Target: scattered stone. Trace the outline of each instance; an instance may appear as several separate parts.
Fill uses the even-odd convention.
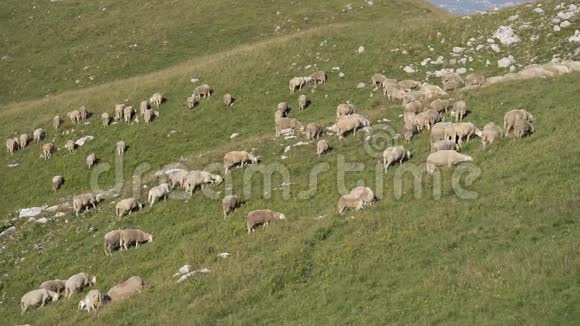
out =
[[[560,27],[563,28],[567,28],[571,26],[571,23],[568,21],[564,21],[560,23]]]
[[[461,75],[466,73],[467,71],[467,69],[463,67],[462,68],[458,68],[456,71],[456,73],[460,74]]]
[[[75,140],[75,145],[76,145],[80,147],[84,145],[87,141],[95,139],[94,138],[94,136],[92,136],[88,135],[81,138],[76,141]]]
[[[498,60],[498,67],[502,68],[506,68],[510,66],[514,63],[516,62],[513,56],[510,55],[510,56],[502,58],[503,59]]]
[[[504,45],[510,46],[511,45],[520,42],[520,38],[516,35],[515,35],[513,30],[511,27],[507,26],[501,26],[494,32],[493,37],[497,39]]]
[[[541,8],[536,8],[532,11],[539,14],[543,14],[544,12],[545,11]]]
[[[35,223],[40,224],[46,224],[49,220],[47,218],[43,217],[44,218],[41,218],[35,221]]]
[[[501,50],[498,44],[491,44],[490,48],[495,52],[497,53],[501,52]]]
[[[361,82],[359,82],[356,87],[356,88],[360,89],[365,87],[366,85],[365,83]]]
[[[458,47],[454,47],[453,50],[454,53],[458,54],[463,52],[464,50],[464,48]]]
[[[357,50],[358,53],[360,54],[364,52],[365,50],[364,46],[361,45]]]
[[[17,163],[12,163],[14,164],[10,164],[6,165],[10,168],[13,168],[19,166],[19,164]]]
[[[339,78],[342,78],[346,75],[342,72],[341,72],[338,74]]]
[[[9,228],[0,233],[0,237],[1,237],[15,231],[17,227],[13,226]]]
[[[554,25],[553,29],[555,32],[559,32],[561,30],[560,26],[556,25]]]
[[[520,17],[517,15],[513,15],[512,17],[511,15],[508,19],[508,21],[512,22],[518,19]]]
[[[222,253],[221,253],[217,255],[217,257],[222,258],[226,258],[230,256],[231,256],[231,254],[226,252]]]
[[[233,139],[239,136],[239,133],[233,133],[230,137],[230,139]]]
[[[406,66],[403,68],[403,72],[404,71],[407,73],[414,73],[417,71],[411,66]]]
[[[42,206],[44,207],[36,207],[20,209],[19,212],[19,218],[32,217],[34,217],[40,215],[46,207],[47,206]]]
[[[568,41],[571,42],[580,43],[580,31],[578,30],[576,30],[574,35],[569,38]]]

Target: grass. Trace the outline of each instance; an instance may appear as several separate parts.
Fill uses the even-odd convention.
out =
[[[43,127],[58,146],[86,134],[96,138],[71,155],[59,152],[47,163],[38,159],[41,144],[33,145],[10,158],[0,153],[0,187],[7,190],[0,199],[0,216],[7,216],[3,228],[16,224],[18,232],[0,239],[0,324],[238,324],[573,324],[580,317],[579,304],[578,187],[577,107],[578,75],[493,86],[463,94],[473,112],[466,118],[480,126],[490,121],[500,123],[504,112],[521,106],[534,114],[536,134],[520,141],[506,139],[483,151],[476,139],[463,149],[473,157],[482,175],[465,188],[478,192],[477,200],[460,200],[451,189],[453,171],[443,171],[441,199],[435,200],[429,190],[434,180],[425,177],[422,199],[414,197],[412,175],[405,175],[401,197],[394,194],[395,168],[380,178],[382,186],[375,184],[376,157],[369,156],[363,147],[364,133],[341,141],[328,137],[335,151],[316,160],[312,144],[293,148],[282,161],[284,147],[299,140],[275,140],[271,112],[280,100],[295,104],[298,95],[288,95],[287,79],[321,68],[329,72],[329,83],[307,92],[313,108],[290,114],[302,121],[331,124],[337,103],[349,100],[372,121],[388,117],[394,129],[400,128],[400,106],[355,85],[378,70],[399,79],[408,77],[399,67],[432,55],[425,45],[437,43],[439,31],[447,40],[435,53],[443,54],[477,34],[476,25],[484,36],[517,11],[526,15],[526,7],[509,9],[492,16],[462,20],[424,11],[425,6],[410,2],[377,2],[376,6],[352,13],[354,20],[320,21],[320,27],[280,36],[238,40],[231,34],[219,34],[224,46],[188,54],[175,50],[175,61],[156,65],[154,52],[135,55],[135,60],[152,63],[131,70],[102,65],[115,72],[99,85],[78,90],[59,82],[53,96],[43,99],[24,74],[10,82],[22,88],[0,112],[2,137]],[[223,221],[219,199],[226,190],[224,185],[213,189],[222,192],[218,199],[210,199],[197,193],[188,201],[170,200],[118,221],[113,216],[113,203],[105,202],[95,211],[76,218],[68,215],[39,226],[12,218],[16,208],[58,203],[89,189],[90,172],[82,165],[87,154],[95,151],[104,164],[114,165],[114,144],[123,138],[129,146],[123,165],[124,196],[131,195],[130,180],[136,168],[147,162],[146,180],[153,185],[152,173],[167,164],[181,162],[192,170],[220,161],[226,151],[256,148],[266,168],[280,162],[289,172],[291,185],[286,199],[281,190],[282,177],[273,174],[271,198],[265,198],[263,184],[256,174],[247,203],[228,220]],[[92,316],[75,310],[81,295],[21,316],[17,304],[22,294],[48,279],[65,277],[83,270],[97,275],[99,289],[104,290],[133,275],[141,275],[149,285],[144,294],[133,300],[108,306]],[[159,89],[167,96],[160,119],[149,125],[99,127],[98,116],[123,100],[135,104]],[[347,162],[364,163],[364,170],[346,175],[344,183],[348,190],[362,181],[383,195],[377,206],[342,216],[336,214],[338,160],[342,155]],[[114,228],[139,227],[154,234],[155,241],[140,248],[103,257],[101,237]],[[250,210],[264,207],[285,212],[289,219],[246,236],[244,218]],[[83,104],[96,113],[90,124],[75,127],[66,122],[67,135],[51,130],[50,118]],[[191,113],[181,108],[182,99],[191,92],[192,73],[214,86],[217,95]],[[214,271],[177,286],[170,276],[185,263]],[[426,132],[407,145],[415,155],[408,165],[424,163],[430,146]],[[319,175],[318,190],[306,200],[299,195],[308,189],[310,170],[319,163],[328,164],[328,170]],[[523,41],[514,55],[548,58],[553,50]],[[50,191],[50,177],[61,173],[68,182],[56,195]],[[238,99],[231,112],[223,108],[220,97],[226,89]],[[232,172],[233,192],[242,195],[243,169]],[[115,168],[100,177],[103,190],[115,185]],[[471,66],[489,76],[500,71],[477,60]],[[552,40],[563,51],[569,51],[562,34]],[[283,3],[275,3],[252,10],[276,11]],[[184,4],[178,1],[168,12],[184,13]],[[178,35],[184,26],[160,25],[159,30],[173,27]],[[215,25],[233,29],[238,20]],[[224,261],[215,255],[226,251],[233,255]],[[54,80],[60,73],[53,71],[41,77]],[[342,8],[345,3],[334,0],[329,8]],[[339,79],[334,67],[339,66],[346,76]],[[367,48],[363,54],[353,54],[361,44]],[[408,56],[390,50],[407,48]],[[83,66],[82,60],[72,60],[70,66]],[[161,32],[148,32],[156,38],[163,37]],[[233,132],[241,133],[237,139],[228,139]],[[110,27],[119,34],[132,32]],[[5,167],[10,163],[20,163],[16,168]],[[45,62],[59,62],[48,56]],[[317,68],[303,69],[317,63]]]

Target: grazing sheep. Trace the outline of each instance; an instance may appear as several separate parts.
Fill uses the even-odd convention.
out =
[[[399,101],[402,100],[406,92],[400,87],[396,84],[386,84],[383,89],[383,92],[386,97],[390,100],[395,100]]]
[[[90,170],[93,166],[94,166],[97,161],[96,154],[94,153],[92,153],[88,155],[86,159],[86,164]]]
[[[459,121],[463,121],[463,117],[466,115],[467,111],[467,106],[465,101],[461,100],[454,102],[451,112],[451,117],[454,117],[456,122]]]
[[[443,82],[443,90],[446,91],[453,91],[461,87],[461,85],[458,81],[454,80],[448,80]]]
[[[15,139],[7,139],[6,142],[6,148],[8,153],[12,156],[14,153],[18,148],[18,143],[13,140]]]
[[[100,290],[95,289],[88,292],[85,298],[85,299],[81,301],[84,303],[84,309],[85,309],[90,313],[92,309],[93,310],[99,309],[102,306],[103,302],[103,295]]]
[[[325,72],[323,71],[318,71],[313,73],[309,76],[311,81],[316,85],[320,83],[324,84],[327,80],[327,76]]]
[[[33,139],[34,143],[36,143],[40,141],[45,138],[46,138],[46,134],[42,128],[37,128],[39,129],[34,130],[33,135]]]
[[[103,246],[105,255],[107,256],[112,255],[112,251],[120,248],[121,234],[121,230],[115,230],[108,232],[104,237],[104,241]]]
[[[431,153],[432,153],[443,150],[454,150],[459,151],[459,147],[456,143],[455,141],[449,140],[441,140],[431,144]]]
[[[161,183],[161,184],[157,186],[150,189],[148,193],[148,202],[150,203],[150,207],[153,206],[154,202],[162,198],[165,200],[169,194],[170,193],[170,189],[169,184],[165,183]]]
[[[417,114],[423,112],[423,110],[424,106],[423,106],[422,102],[418,101],[412,101],[404,105],[404,114],[411,113]]]
[[[65,288],[65,280],[55,279],[56,280],[51,280],[43,282],[39,287],[39,288],[48,290],[54,292],[58,293],[60,295],[64,294]]]
[[[125,104],[116,104],[114,109],[115,115],[114,120],[119,122],[123,120],[123,116],[124,110],[126,106]]]
[[[27,311],[29,307],[35,307],[42,308],[49,301],[56,302],[59,298],[59,294],[55,292],[44,289],[35,289],[25,294],[21,299],[20,303],[21,309],[21,313],[23,314]]]
[[[133,276],[126,281],[116,285],[109,290],[107,294],[113,304],[115,302],[124,300],[136,294],[141,293],[145,285],[144,281],[138,276]]]
[[[180,170],[173,171],[170,173],[166,174],[168,178],[168,183],[172,189],[178,187],[183,187],[184,183],[185,180],[188,174],[188,171],[182,169],[178,169]]]
[[[125,123],[130,123],[133,117],[134,111],[132,106],[128,106],[123,109],[123,115]]]
[[[308,140],[312,140],[320,138],[323,133],[323,128],[319,125],[315,123],[308,123],[305,128],[304,132]]]
[[[152,242],[153,238],[152,234],[147,233],[137,229],[127,229],[121,231],[120,238],[120,242],[121,250],[128,250],[128,246],[135,243],[135,247],[138,248],[140,243]]]
[[[60,116],[58,115],[57,115],[53,118],[52,123],[53,121],[53,128],[55,129],[59,129],[61,125],[62,121]]]
[[[438,86],[429,84],[427,83],[423,83],[425,84],[422,84],[419,90],[419,98],[422,100],[427,101],[431,101],[436,98],[438,97],[447,96],[448,94],[442,89]]]
[[[199,187],[203,188],[205,186],[203,185],[221,183],[223,179],[218,175],[214,175],[208,172],[204,171],[199,171],[195,170],[187,173],[187,174],[183,180],[183,186],[185,191],[191,195],[192,195],[195,190]]]
[[[233,166],[240,164],[242,168],[246,162],[250,162],[254,164],[258,163],[259,158],[250,153],[246,151],[232,151],[225,154],[223,162],[224,162],[225,173],[228,173],[229,169]]]
[[[247,216],[247,228],[248,234],[255,231],[255,226],[262,225],[267,226],[269,223],[274,222],[281,220],[285,220],[286,218],[285,214],[265,209],[255,210],[250,212]]]
[[[383,153],[383,162],[384,170],[387,171],[389,166],[394,162],[398,161],[401,165],[405,159],[406,160],[411,159],[411,152],[407,150],[402,146],[395,146],[393,147],[388,147]]]
[[[74,141],[73,140],[69,140],[65,143],[65,147],[69,153],[71,153],[75,151],[76,145]]]
[[[493,122],[489,122],[491,123],[486,124],[483,129],[480,137],[481,139],[482,145],[485,149],[486,144],[490,144],[490,145],[494,143],[496,139],[498,139],[502,137],[502,132],[500,128],[496,126]]]
[[[378,88],[383,86],[383,82],[388,79],[387,78],[387,77],[382,74],[378,73],[374,73],[371,78],[371,82],[373,85],[374,89],[378,89]]]
[[[13,140],[15,144],[16,148],[16,150],[22,149],[20,142],[20,138],[18,137],[14,137]]]
[[[444,88],[444,90],[454,90],[461,87],[465,84],[465,82],[462,77],[458,74],[453,72],[447,72],[441,76],[442,81]]]
[[[508,112],[504,115],[504,131],[506,136],[510,134],[510,132],[514,126],[515,122],[518,120],[525,120],[529,122],[533,122],[534,120],[533,115],[527,111],[522,109],[518,110],[512,110]]]
[[[197,103],[197,99],[193,96],[189,97],[187,97],[185,102],[184,107],[189,110],[192,110],[195,106]]]
[[[159,110],[159,108],[164,99],[163,95],[160,93],[155,93],[150,97],[149,102],[151,105],[155,105]]]
[[[410,142],[412,138],[417,132],[418,131],[414,125],[415,124],[409,124],[405,123],[400,133],[407,142]]]
[[[28,134],[25,133],[20,135],[19,140],[20,149],[24,149],[28,144],[30,140],[30,138]]]
[[[211,97],[213,90],[209,85],[205,84],[204,84],[195,88],[192,95],[195,99],[206,98]]]
[[[446,166],[450,167],[464,162],[471,162],[473,161],[472,157],[459,153],[454,150],[442,150],[430,154],[427,159],[427,170],[429,174],[432,174],[435,170],[437,166]]]
[[[227,93],[223,96],[223,101],[226,108],[228,108],[232,105],[233,101],[233,98],[231,94]]]
[[[346,115],[350,115],[354,113],[354,106],[351,104],[345,103],[341,103],[343,104],[339,104],[337,107],[336,113],[337,119],[341,117]]]
[[[467,86],[480,87],[484,85],[486,81],[485,76],[484,76],[480,74],[469,74],[465,79]]]
[[[431,131],[431,143],[436,142],[442,140],[455,140],[454,125],[453,123],[449,122],[439,122],[432,126]]]
[[[293,77],[289,82],[289,89],[291,94],[294,93],[297,89],[300,90],[302,89],[306,82],[304,77]]]
[[[96,277],[83,272],[71,276],[71,277],[65,281],[65,297],[68,299],[74,294],[78,292],[82,292],[84,288],[95,285],[96,283]]]
[[[356,130],[371,126],[370,125],[370,122],[362,116],[358,114],[353,114],[340,118],[336,124],[336,132],[339,139],[343,139],[345,134],[352,131],[355,136],[356,134]]]
[[[359,186],[354,188],[350,191],[350,195],[360,199],[363,201],[363,205],[366,206],[371,206],[378,200],[375,196],[373,191],[368,187]]]
[[[282,111],[284,114],[285,117],[288,110],[289,110],[289,106],[288,106],[287,102],[280,102],[279,104],[278,102],[277,109],[278,111]]]
[[[147,125],[152,121],[154,114],[155,113],[151,110],[146,110],[143,115],[143,118],[145,122]]]
[[[81,112],[78,110],[74,110],[72,111],[67,113],[67,117],[70,119],[73,124],[78,124],[81,120]]]
[[[81,106],[78,111],[79,111],[80,115],[80,120],[83,121],[87,119],[89,115],[89,111],[88,110],[85,106]]]
[[[140,102],[139,111],[141,116],[142,115],[143,115],[145,111],[150,109],[150,107],[148,101],[144,100]]]
[[[452,109],[453,103],[448,99],[437,99],[433,101],[430,104],[431,109],[440,113],[447,112],[451,107]]]
[[[304,130],[304,126],[301,122],[296,119],[292,118],[279,118],[275,120],[276,137],[277,136],[278,138],[281,134],[283,130],[289,129],[302,131]]]
[[[127,198],[119,201],[117,203],[115,207],[115,213],[118,218],[120,218],[127,214],[129,214],[130,215],[132,211],[136,210],[141,209],[143,208],[143,204],[138,201],[137,199],[133,198]]]
[[[356,196],[349,194],[340,197],[337,204],[338,212],[338,213],[342,215],[344,211],[348,208],[350,209],[359,210],[363,208],[364,206],[364,201],[360,198]]]
[[[124,141],[118,141],[116,145],[116,154],[119,156],[123,156],[126,149],[126,145]]]
[[[324,154],[328,152],[330,149],[330,147],[327,141],[325,140],[319,140],[317,144],[317,156],[319,157]]]
[[[52,179],[52,187],[53,191],[57,191],[64,183],[64,179],[63,177],[59,175],[60,176],[54,176]]]
[[[521,119],[517,119],[519,120],[516,120],[513,126],[513,134],[515,138],[520,139],[526,136],[531,134],[535,131],[533,126],[529,121]]]
[[[420,131],[424,128],[428,129],[429,130],[433,125],[441,120],[441,115],[437,112],[433,110],[428,110],[415,115],[414,119],[414,123],[418,128],[419,132]]]
[[[420,86],[421,84],[420,82],[412,80],[402,80],[397,83],[397,85],[403,90],[408,91],[416,88]]]
[[[73,209],[75,213],[75,216],[78,216],[82,209],[89,209],[90,205],[91,206],[96,209],[96,205],[98,202],[97,197],[94,195],[90,193],[86,193],[84,194],[78,195],[74,197],[73,196],[72,205]]]
[[[308,100],[306,96],[306,95],[303,94],[299,96],[298,101],[298,106],[300,111],[302,111],[306,108],[308,104]]]
[[[468,142],[471,136],[474,135],[481,135],[481,132],[473,123],[469,122],[464,122],[460,123],[455,123],[453,126],[453,132],[457,138],[458,143],[461,144],[463,143],[463,139],[465,138],[467,143]]]
[[[229,214],[233,212],[239,207],[241,206],[241,202],[239,197],[235,195],[228,195],[223,198],[222,203],[223,211],[224,215],[224,219],[226,219]]]
[[[46,160],[50,159],[52,155],[56,150],[56,148],[53,143],[47,143],[42,146],[42,152],[41,157]]]
[[[101,119],[103,127],[108,127],[110,123],[110,117],[108,113],[106,112],[105,112],[101,114]]]

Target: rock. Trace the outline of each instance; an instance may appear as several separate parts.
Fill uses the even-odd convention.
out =
[[[454,47],[453,50],[454,53],[458,54],[463,52],[464,50],[464,48],[458,47]]]
[[[409,66],[405,66],[403,69],[403,71],[405,71],[407,73],[415,73],[416,71],[413,67]]]
[[[458,68],[456,71],[457,73],[461,75],[466,73],[467,71],[467,69],[463,67],[462,68]]]
[[[286,146],[284,150],[284,153],[286,153],[290,151],[291,150],[291,146]]]
[[[567,28],[571,26],[571,23],[568,21],[564,21],[560,23],[560,27],[563,28]]]
[[[194,84],[200,81],[200,79],[198,78],[193,78],[189,81],[192,81],[190,82]]]
[[[338,74],[339,78],[342,78],[346,75],[342,72],[341,72]]]
[[[498,44],[492,44],[490,47],[493,51],[497,53],[501,52],[501,50]]]
[[[504,45],[510,46],[511,45],[520,42],[520,38],[516,35],[515,35],[513,30],[511,27],[507,26],[501,26],[494,32],[493,37],[497,39]]]
[[[366,85],[365,83],[361,82],[359,82],[356,87],[356,88],[360,89],[365,87]]]
[[[553,29],[555,32],[559,32],[561,29],[558,25],[554,25]]]
[[[574,35],[569,38],[568,41],[571,42],[580,43],[580,31],[578,30],[576,30]]]
[[[59,212],[55,214],[54,217],[56,218],[61,217],[67,215],[63,212]]]
[[[0,237],[1,237],[15,231],[16,229],[16,227],[14,226],[12,226],[8,228],[7,229],[0,233]]]
[[[443,56],[439,56],[436,61],[432,61],[431,64],[435,64],[439,65],[444,64],[445,60]]]
[[[515,63],[515,61],[514,57],[510,55],[510,56],[502,58],[503,59],[498,60],[498,67],[502,68],[506,68],[512,65],[512,63]]]
[[[217,257],[222,258],[226,258],[230,256],[231,256],[231,254],[226,252],[222,253],[221,253],[217,255]]]
[[[511,15],[508,19],[508,21],[512,22],[518,19],[520,17],[517,15],[513,15],[512,17]]]
[[[230,137],[230,139],[233,139],[239,136],[239,133],[233,133]]]
[[[46,224],[49,220],[47,218],[43,217],[44,218],[41,218],[35,221],[35,223],[40,224]]]
[[[14,164],[10,164],[6,165],[10,168],[13,168],[19,166],[19,164],[17,163],[12,163]]]
[[[545,11],[541,8],[536,8],[532,11],[539,14],[543,14],[544,12]]]
[[[285,160],[289,157],[283,155],[284,156],[279,157],[283,160]]]
[[[364,46],[361,45],[357,50],[358,53],[360,54],[364,52],[365,50]]]
[[[19,218],[29,217],[33,217],[37,216],[42,213],[42,211],[47,207],[34,207],[30,208],[26,208],[19,210]]]

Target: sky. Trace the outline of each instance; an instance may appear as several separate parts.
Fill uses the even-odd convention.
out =
[[[449,11],[456,14],[465,14],[483,11],[488,11],[498,7],[507,6],[513,5],[526,2],[530,2],[530,0],[427,0],[439,6],[444,8]]]

